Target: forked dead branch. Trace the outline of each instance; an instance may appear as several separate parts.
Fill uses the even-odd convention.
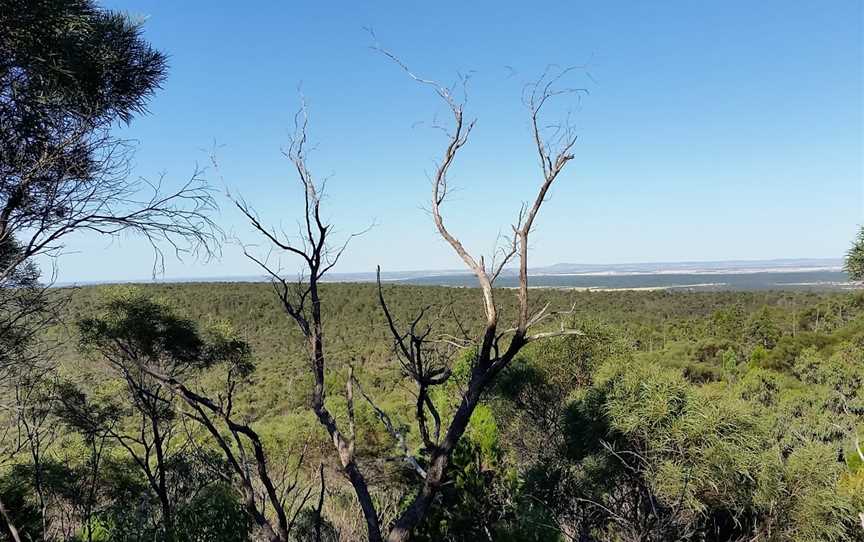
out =
[[[403,330],[389,308],[379,278],[378,296],[403,374],[416,385],[415,422],[424,446],[416,458],[389,417],[360,386],[351,369],[345,388],[348,413],[347,432],[325,404],[325,378],[327,366],[320,287],[323,276],[337,263],[348,242],[331,249],[332,226],[322,219],[321,206],[323,187],[313,176],[307,164],[308,124],[305,102],[295,119],[295,132],[286,154],[294,166],[304,194],[304,207],[299,238],[293,238],[265,225],[254,210],[243,200],[235,200],[236,206],[272,247],[267,257],[246,254],[270,275],[275,290],[287,315],[295,322],[305,338],[314,384],[311,408],[331,439],[341,467],[357,495],[371,542],[407,540],[426,516],[440,487],[444,484],[453,451],[467,429],[472,413],[499,373],[507,367],[526,344],[543,339],[580,333],[568,328],[536,330],[543,323],[561,314],[544,307],[533,311],[529,302],[528,254],[530,234],[551,187],[572,159],[576,136],[569,120],[552,127],[552,134],[541,124],[545,105],[555,97],[584,92],[580,89],[560,88],[558,83],[570,70],[547,71],[539,80],[527,86],[523,98],[529,114],[533,138],[541,168],[541,182],[533,199],[521,207],[508,245],[500,250],[489,266],[482,256],[473,256],[445,223],[444,210],[449,189],[448,176],[459,152],[467,144],[477,119],[465,119],[465,103],[450,88],[415,74],[395,55],[377,45],[373,48],[399,66],[413,81],[431,88],[447,107],[451,116],[449,126],[441,127],[447,139],[433,177],[430,210],[436,229],[476,278],[481,290],[485,324],[479,337],[457,340],[436,336],[431,325],[423,324],[425,311],[421,311]],[[401,450],[402,457],[417,476],[418,489],[412,502],[390,526],[382,525],[365,476],[357,458],[353,411],[355,387],[369,404]],[[452,418],[446,421],[429,393],[432,387],[444,384],[451,377],[450,363],[457,349],[471,346],[475,352],[468,382]],[[514,260],[518,264],[518,312],[514,324],[501,328],[495,281]],[[286,277],[271,259],[273,251],[300,258],[302,269],[300,280]]]

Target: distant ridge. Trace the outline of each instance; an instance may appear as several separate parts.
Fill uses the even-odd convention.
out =
[[[677,273],[698,274],[775,272],[830,271],[841,271],[843,263],[841,259],[812,259],[799,258],[795,259],[708,261],[682,262],[631,263],[627,264],[580,264],[562,263],[530,270],[535,274],[650,274]]]
[[[562,263],[529,269],[529,275],[538,278],[553,280],[557,277],[564,279],[568,277],[625,277],[679,275],[743,275],[760,273],[769,274],[793,274],[824,273],[839,274],[842,270],[842,260],[838,258],[789,258],[786,259],[633,263],[615,264],[594,264]],[[83,281],[57,283],[57,287],[80,285],[135,283],[244,282],[263,282],[269,280],[268,276],[260,275],[233,276],[152,278],[106,281]],[[382,271],[382,279],[388,282],[420,283],[424,284],[449,283],[456,277],[468,277],[472,274],[464,269],[447,270]],[[375,272],[331,273],[325,279],[330,282],[369,282],[375,280]],[[517,268],[507,268],[502,274],[502,280],[516,277]]]
[[[562,263],[529,269],[529,275],[535,276],[554,275],[621,275],[664,274],[721,274],[841,271],[843,261],[838,258],[790,258],[788,259],[752,260],[669,262],[633,263],[617,264],[590,264]],[[410,281],[416,279],[426,279],[438,276],[449,276],[465,274],[472,274],[467,269],[456,270],[387,272],[382,270],[382,279],[390,281]],[[333,273],[327,280],[345,282],[375,280],[375,273]],[[515,268],[508,268],[503,271],[502,276],[513,276],[519,271]]]

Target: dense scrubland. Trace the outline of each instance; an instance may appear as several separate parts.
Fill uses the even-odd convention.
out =
[[[848,540],[860,538],[864,485],[859,432],[864,429],[864,297],[857,293],[774,292],[756,293],[581,292],[538,290],[537,302],[572,308],[571,323],[585,334],[529,345],[480,404],[457,451],[438,505],[415,537],[420,540]],[[201,330],[226,329],[248,343],[255,368],[237,395],[237,410],[258,430],[275,470],[286,469],[286,481],[318,494],[318,465],[324,464],[323,536],[348,540],[363,538],[365,532],[348,484],[328,459],[328,437],[309,413],[308,359],[297,331],[289,324],[269,285],[227,283],[90,287],[69,291],[68,322],[111,315],[119,298],[163,304]],[[24,460],[5,472],[1,485],[6,502],[28,503],[16,513],[17,524],[37,538],[40,529],[80,528],[80,514],[92,494],[95,530],[101,539],[150,539],[160,527],[161,510],[141,470],[117,438],[104,434],[100,473],[94,478],[81,477],[93,460],[92,437],[60,408],[45,439],[40,486],[47,522],[37,505],[32,462]],[[329,400],[337,418],[345,419],[344,381],[351,363],[364,390],[404,433],[410,450],[423,445],[412,424],[412,389],[399,371],[373,284],[327,284],[322,292],[332,363]],[[252,531],[238,498],[217,474],[218,452],[198,428],[175,429],[168,445],[170,494],[183,540],[246,540]],[[64,385],[73,386],[94,406],[117,407],[115,431],[134,431],[141,415],[125,401],[124,380],[99,353],[83,348],[78,326],[56,326],[48,334],[58,342]],[[374,496],[391,516],[410,498],[412,469],[401,461],[398,443],[376,416],[371,403],[357,403],[358,460],[369,470]],[[483,324],[476,308],[478,289],[390,286],[384,289],[396,318],[411,316],[422,306],[434,306],[429,318],[456,313],[468,329]],[[454,380],[436,393],[445,418],[458,400],[468,355],[456,361]],[[309,499],[298,517],[297,539],[313,538],[311,514],[317,499]],[[193,374],[196,383],[206,390],[219,369],[204,369]]]

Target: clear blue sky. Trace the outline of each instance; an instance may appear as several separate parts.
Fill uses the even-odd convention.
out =
[[[318,176],[330,176],[327,212],[342,234],[361,229],[374,219],[379,225],[351,246],[338,270],[351,271],[459,268],[459,262],[436,236],[423,207],[430,194],[427,178],[444,141],[428,122],[446,112],[428,91],[409,81],[396,67],[370,49],[364,25],[374,28],[381,43],[401,56],[416,72],[448,82],[459,72],[473,71],[468,110],[479,123],[452,173],[459,190],[446,210],[453,231],[474,251],[490,253],[499,231],[506,231],[521,202],[532,197],[540,177],[520,96],[521,86],[551,64],[588,64],[591,78],[579,72],[570,82],[591,88],[574,117],[580,133],[575,159],[554,189],[533,237],[532,265],[566,262],[599,263],[841,256],[864,218],[864,102],[862,96],[862,3],[858,0],[804,1],[649,2],[625,1],[507,2],[255,2],[111,0],[104,5],[146,17],[146,38],[170,56],[170,75],[151,105],[151,115],[137,119],[125,134],[140,140],[135,173],[152,178],[163,172],[179,183],[217,142],[220,170],[212,180],[251,201],[267,221],[294,229],[300,194],[288,163],[281,155],[301,84],[310,106],[312,139],[319,145],[310,162]],[[148,278],[152,257],[143,244],[127,238],[118,242],[78,237],[60,262],[60,281]],[[169,260],[165,277],[246,275],[258,272],[235,247],[225,246],[223,260],[206,265]],[[257,240],[225,200],[219,222],[245,241]]]

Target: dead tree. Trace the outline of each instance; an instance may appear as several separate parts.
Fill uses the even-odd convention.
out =
[[[328,245],[333,229],[321,216],[322,184],[315,180],[307,165],[307,117],[305,104],[295,118],[295,132],[286,154],[300,179],[305,205],[298,241],[282,232],[268,227],[243,199],[234,202],[251,224],[272,246],[267,258],[246,254],[268,273],[285,312],[296,323],[306,340],[314,386],[310,406],[330,437],[342,469],[354,489],[366,523],[370,542],[383,541],[386,535],[355,452],[354,393],[355,387],[399,444],[406,463],[412,467],[418,478],[419,490],[411,503],[390,527],[385,539],[394,542],[406,540],[426,516],[446,476],[451,456],[483,394],[525,345],[538,340],[580,333],[566,328],[535,330],[558,315],[547,306],[534,311],[529,303],[528,251],[530,234],[551,186],[571,160],[576,137],[569,122],[553,128],[551,136],[541,122],[544,106],[555,96],[584,92],[580,89],[558,88],[558,83],[571,69],[548,72],[538,81],[526,87],[523,98],[530,116],[533,139],[541,166],[541,182],[532,203],[522,205],[509,242],[488,265],[484,258],[471,255],[456,235],[447,228],[442,210],[448,194],[448,174],[460,150],[464,147],[476,122],[464,118],[464,102],[456,98],[453,91],[435,82],[415,76],[395,55],[378,48],[418,83],[431,87],[452,113],[452,125],[444,130],[448,140],[432,181],[431,214],[438,232],[475,276],[481,289],[485,323],[480,337],[444,341],[451,345],[476,349],[469,380],[457,409],[447,424],[429,395],[430,388],[445,383],[450,376],[449,355],[429,326],[421,326],[422,312],[402,331],[387,305],[379,282],[379,297],[403,372],[416,383],[418,394],[414,410],[418,429],[424,444],[424,458],[415,458],[387,414],[362,390],[351,369],[345,389],[348,411],[347,427],[341,428],[325,404],[325,374],[327,366],[320,286],[322,277],[337,263],[348,243],[339,244],[335,249]],[[501,272],[515,260],[519,268],[518,313],[513,325],[501,326],[494,285]],[[299,280],[287,279],[271,258],[273,251],[300,259],[303,271]]]
[[[391,528],[387,539],[392,542],[406,540],[425,517],[439,489],[444,482],[451,456],[484,392],[488,389],[498,374],[508,366],[524,346],[535,341],[560,336],[578,334],[577,330],[563,328],[536,332],[532,330],[561,313],[548,310],[548,305],[533,311],[529,303],[528,253],[530,233],[551,186],[574,156],[571,152],[577,138],[569,122],[554,127],[549,137],[540,121],[544,106],[555,96],[584,92],[584,89],[560,88],[556,86],[571,69],[558,70],[554,75],[548,70],[539,80],[525,87],[523,100],[529,112],[533,139],[541,167],[542,176],[539,188],[532,202],[523,205],[513,226],[510,241],[487,266],[484,258],[471,255],[456,235],[446,226],[442,210],[448,194],[448,174],[459,151],[465,147],[476,120],[465,120],[464,101],[459,101],[452,90],[431,80],[420,78],[391,52],[375,48],[400,66],[411,79],[434,90],[452,113],[452,124],[445,132],[448,138],[444,153],[432,179],[431,215],[438,232],[475,276],[481,289],[485,323],[479,338],[462,342],[461,346],[474,348],[470,376],[459,405],[440,439],[440,418],[428,394],[428,387],[443,383],[450,376],[445,366],[424,363],[424,357],[437,351],[437,346],[429,338],[428,328],[418,334],[416,326],[423,313],[404,331],[400,331],[394,322],[379,285],[379,301],[385,313],[405,374],[415,381],[418,391],[416,421],[428,455],[428,468],[416,497]],[[517,261],[519,282],[517,290],[518,311],[515,323],[509,327],[501,327],[494,283],[501,273],[513,260]],[[429,412],[435,422],[434,439],[430,437],[424,410]]]
[[[267,239],[275,249],[301,259],[304,270],[299,280],[286,279],[268,258],[260,258],[246,251],[246,255],[266,271],[272,279],[273,287],[287,315],[295,321],[304,337],[309,355],[314,384],[311,407],[319,421],[326,430],[337,452],[341,467],[352,485],[360,503],[371,540],[381,540],[379,521],[366,481],[356,460],[353,414],[353,378],[348,380],[346,390],[351,416],[347,433],[342,433],[334,417],[325,405],[325,377],[326,361],[321,304],[320,283],[323,276],[336,265],[352,236],[335,251],[327,244],[332,230],[321,215],[322,186],[317,183],[307,165],[308,141],[307,137],[308,117],[305,104],[295,116],[295,130],[285,154],[293,164],[301,184],[304,196],[304,217],[300,220],[300,244],[293,243],[287,235],[265,226],[255,211],[244,200],[235,200],[235,205],[250,222],[253,228]]]

